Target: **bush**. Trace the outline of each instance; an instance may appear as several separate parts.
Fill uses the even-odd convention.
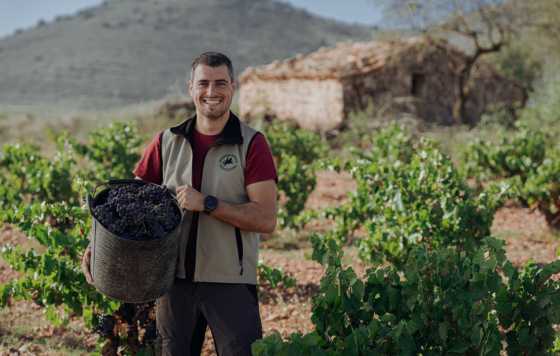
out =
[[[113,122],[109,126],[92,131],[88,136],[88,141],[85,145],[67,137],[68,143],[75,152],[89,161],[89,166],[86,174],[84,178],[92,182],[103,182],[115,178],[133,178],[132,171],[136,163],[140,159],[139,149],[144,140],[138,131],[137,125],[133,122],[126,123],[120,122]]]
[[[532,90],[534,82],[542,75],[543,66],[542,63],[535,58],[529,48],[518,45],[510,45],[503,50],[499,51],[496,56],[494,61],[499,72],[508,78],[515,80],[528,90]]]
[[[353,269],[340,266],[341,250],[335,240],[316,237],[314,241],[314,258],[328,265],[317,296],[313,300],[312,319],[316,331],[306,335],[294,333],[285,341],[276,333],[255,343],[252,350],[255,355],[368,355],[372,354],[387,355],[446,355],[450,354],[473,355],[499,355],[502,350],[502,342],[506,341],[508,354],[547,354],[554,342],[553,324],[558,323],[560,283],[550,278],[552,274],[560,272],[560,267],[557,262],[542,266],[530,264],[520,271],[512,267],[505,257],[502,241],[488,237],[476,248],[470,252],[461,251],[454,246],[446,246],[433,249],[423,245],[414,246],[402,268],[391,265],[370,268],[363,279],[358,278]],[[506,331],[500,334],[499,326]]]
[[[527,181],[528,177],[533,174],[542,165],[545,158],[548,144],[546,137],[542,132],[529,129],[517,124],[518,130],[504,134],[497,143],[481,140],[477,140],[471,144],[465,154],[464,160],[467,174],[477,178],[481,181],[491,179],[519,177],[522,182]]]
[[[468,175],[476,178],[480,185],[482,181],[493,180],[501,180],[512,187],[512,196],[524,206],[539,209],[543,214],[551,227],[560,228],[560,163],[560,150],[552,144],[551,140],[546,134],[539,130],[532,129],[519,124],[516,132],[506,134],[496,143],[479,140],[470,145],[465,155],[466,169]]]
[[[529,101],[530,105],[523,110],[520,115],[520,120],[524,125],[533,130],[543,130],[544,127],[551,138],[557,137],[560,133],[560,77],[556,69],[552,69],[549,73],[545,73],[543,80],[532,95]]]
[[[80,145],[65,133],[56,138],[56,152],[52,158],[44,156],[37,147],[29,145],[8,145],[4,147],[0,163],[0,199],[2,206],[0,213],[0,223],[13,225],[31,239],[36,240],[41,246],[41,252],[35,249],[25,250],[17,246],[5,246],[2,250],[2,256],[13,269],[21,273],[20,277],[0,286],[0,307],[5,307],[15,300],[31,300],[45,308],[47,318],[55,325],[65,324],[71,316],[82,317],[87,327],[97,329],[102,316],[109,316],[126,323],[119,313],[127,306],[102,295],[86,282],[81,270],[81,256],[89,242],[87,237],[91,224],[90,214],[83,202],[91,187],[107,177],[130,177],[141,140],[134,130],[134,126],[127,124],[114,124],[104,133],[102,128],[92,134],[89,142]],[[120,344],[134,345],[138,343],[136,324],[130,324],[135,326],[126,329],[126,333],[116,327],[111,335],[106,335],[110,347]],[[147,316],[140,324],[148,321]]]
[[[558,304],[560,296],[560,284],[555,280],[551,279],[552,275],[560,272],[560,260],[549,264],[541,265],[530,263],[518,270],[506,264],[503,269],[507,278],[507,284],[500,289],[496,296],[496,308],[501,327],[505,330],[505,338],[507,342],[507,350],[509,355],[526,355],[529,349],[532,354],[546,354],[555,340],[555,332],[553,325],[560,323],[560,310]]]
[[[86,196],[91,193],[94,186],[111,178],[130,178],[139,156],[140,145],[144,139],[137,133],[135,125],[127,123],[114,123],[107,128],[93,131],[85,143],[78,142],[65,133],[55,137],[57,149],[53,158],[43,155],[37,147],[29,145],[8,145],[4,147],[0,161],[0,224],[12,224],[27,236],[41,244],[41,252],[35,249],[25,250],[17,246],[6,245],[1,252],[3,258],[15,270],[21,273],[20,277],[0,286],[0,307],[8,306],[13,300],[31,300],[45,308],[47,318],[55,325],[66,324],[71,316],[81,317],[88,328],[100,334],[99,345],[101,353],[114,354],[118,349],[129,354],[137,354],[149,350],[153,351],[155,336],[155,324],[154,303],[136,305],[118,302],[102,295],[86,282],[81,270],[81,256],[89,242],[87,237],[91,224],[90,212],[84,202]],[[263,284],[274,288],[280,285],[290,288],[296,281],[276,269],[260,263],[258,267],[259,277]],[[147,197],[151,192],[143,191]]]
[[[0,182],[2,187],[0,191],[1,203],[5,208],[10,204],[19,204],[26,200],[34,199],[47,202],[70,201],[76,202],[77,194],[72,191],[72,175],[71,168],[76,163],[73,154],[59,145],[58,150],[54,157],[50,159],[42,156],[38,147],[30,144],[18,144],[14,145],[4,145],[0,160]]]
[[[339,223],[335,233],[313,236],[313,259],[327,266],[318,293],[313,299],[312,316],[315,331],[306,335],[296,333],[284,340],[276,333],[253,344],[253,354],[258,355],[450,355],[500,355],[504,344],[509,354],[548,354],[554,345],[553,325],[560,321],[560,282],[550,277],[560,272],[560,261],[544,265],[529,264],[521,270],[516,269],[506,258],[503,241],[490,237],[490,227],[494,212],[504,196],[504,191],[492,187],[479,195],[469,188],[463,178],[431,142],[417,142],[396,126],[380,132],[371,151],[363,155],[359,163],[350,166],[359,186],[348,206],[331,212]],[[342,234],[363,225],[369,226],[368,233],[360,242],[364,248],[366,260],[373,263],[361,279],[353,270],[342,265]]]
[[[298,216],[303,210],[308,197],[315,188],[316,184],[316,171],[318,167],[318,160],[325,156],[325,148],[318,135],[305,130],[299,129],[286,123],[275,122],[265,129],[265,134],[268,139],[277,164],[279,193],[283,194],[285,198],[285,203],[279,210],[279,224],[284,228],[300,228],[302,219]]]
[[[411,245],[424,244],[434,247],[451,244],[467,249],[477,246],[484,237],[489,235],[494,213],[504,196],[504,190],[498,187],[491,187],[489,192],[477,193],[468,187],[462,176],[454,167],[450,159],[441,153],[433,142],[426,140],[415,140],[398,126],[390,126],[377,134],[370,151],[359,154],[358,158],[346,165],[357,182],[357,191],[350,194],[350,202],[340,207],[332,209],[327,213],[338,222],[333,234],[336,239],[344,243],[355,230],[362,228],[366,231],[367,236],[357,241],[362,259],[370,262],[385,259],[398,265],[406,261]]]

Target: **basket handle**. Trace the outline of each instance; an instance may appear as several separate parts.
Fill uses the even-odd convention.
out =
[[[127,183],[140,184],[144,184],[146,183],[142,180],[133,178],[129,178],[127,179],[113,179],[109,180],[106,184],[110,185]]]

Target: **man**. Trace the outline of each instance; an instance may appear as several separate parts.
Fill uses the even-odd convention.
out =
[[[207,52],[193,60],[188,89],[196,106],[196,115],[179,125],[159,133],[146,149],[134,172],[138,178],[158,184],[163,184],[176,192],[178,203],[186,211],[181,226],[180,248],[175,283],[170,291],[156,301],[156,316],[164,355],[200,355],[207,325],[209,326],[219,355],[250,355],[251,344],[262,336],[256,288],[256,271],[259,233],[272,233],[276,224],[276,187],[277,177],[271,152],[263,135],[244,124],[229,110],[235,89],[233,68],[230,60],[221,53]],[[85,266],[86,279],[92,280]],[[84,259],[86,267],[89,257],[87,252]]]

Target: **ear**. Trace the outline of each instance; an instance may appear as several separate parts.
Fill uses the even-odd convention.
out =
[[[193,84],[192,79],[189,79],[186,84],[188,93],[192,98],[193,96],[192,90],[193,88]]]

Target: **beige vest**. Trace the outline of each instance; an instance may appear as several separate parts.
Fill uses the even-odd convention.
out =
[[[201,212],[198,219],[198,225],[194,281],[201,282],[237,283],[256,284],[256,269],[258,258],[259,233],[244,231]],[[234,204],[241,204],[249,201],[245,187],[244,178],[245,161],[249,145],[257,132],[239,120],[232,112],[216,144],[209,149],[204,161],[201,192],[206,195],[212,195],[223,201]],[[179,185],[192,184],[192,149],[189,141],[196,118],[191,118],[180,125],[164,131],[162,136],[161,147],[163,182],[173,193]],[[186,278],[185,268],[186,248],[193,216],[193,212],[186,212],[181,223],[180,231],[179,256],[177,262],[176,277]]]

